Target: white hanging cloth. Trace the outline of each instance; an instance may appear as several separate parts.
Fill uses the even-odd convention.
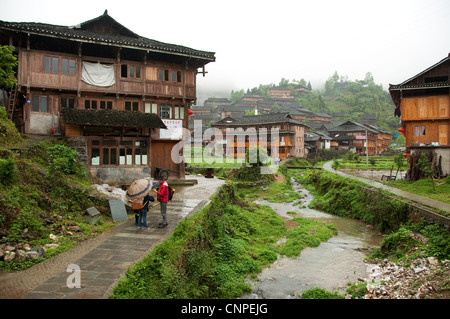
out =
[[[94,86],[103,87],[107,87],[111,86],[115,84],[115,80],[114,67],[113,65],[109,65],[98,63],[82,62],[82,80],[86,83]]]

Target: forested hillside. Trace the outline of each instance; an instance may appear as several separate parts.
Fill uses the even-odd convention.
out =
[[[260,85],[245,92],[243,90],[231,92],[231,101],[234,102],[242,97],[244,93],[253,94],[257,94],[269,98],[269,88],[276,86],[289,87],[297,103],[303,107],[314,112],[325,113],[336,116],[336,119],[349,120],[360,121],[359,116],[372,114],[376,116],[376,124],[380,127],[386,129],[394,134],[399,126],[399,118],[394,116],[394,105],[391,99],[389,92],[383,89],[382,85],[376,84],[371,73],[369,71],[363,80],[349,80],[347,76],[340,76],[336,71],[325,83],[324,88],[317,88],[311,87],[311,84],[304,79],[291,81],[283,78],[279,84]],[[311,93],[305,92],[295,92],[294,88],[299,85],[311,89]]]

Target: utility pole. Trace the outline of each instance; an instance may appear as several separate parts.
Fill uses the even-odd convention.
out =
[[[366,165],[368,168],[368,134],[367,129],[365,130],[366,136]]]

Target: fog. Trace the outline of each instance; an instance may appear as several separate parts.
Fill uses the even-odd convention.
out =
[[[110,1],[102,0],[94,1],[80,0],[75,3],[55,0],[25,0],[17,1],[1,0],[0,20],[22,22],[39,22],[60,25],[74,25],[101,16],[106,8],[110,16],[129,29],[143,37],[216,53],[216,61],[206,65],[207,76],[197,75],[197,91],[199,103],[209,96],[228,97],[232,90],[249,89],[265,84],[278,84],[282,78],[293,80],[305,79],[317,90],[336,71],[350,80],[363,79],[367,72],[371,72],[376,83],[387,89],[389,85],[403,82],[446,57],[450,52],[450,0],[379,0],[375,1],[347,0],[280,0],[276,1],[260,0],[216,0],[182,0],[162,1],[150,0]]]

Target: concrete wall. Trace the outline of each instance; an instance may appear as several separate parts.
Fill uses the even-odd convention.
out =
[[[438,157],[441,156],[441,164],[442,170],[444,177],[445,175],[449,176],[450,174],[450,146],[420,146],[416,147],[409,147],[411,155],[417,152],[428,152],[430,151],[436,154],[436,158],[440,158]]]
[[[51,135],[50,129],[53,127],[59,127],[59,116],[50,114],[29,113],[30,119],[28,122],[29,124],[26,132],[30,134]]]

